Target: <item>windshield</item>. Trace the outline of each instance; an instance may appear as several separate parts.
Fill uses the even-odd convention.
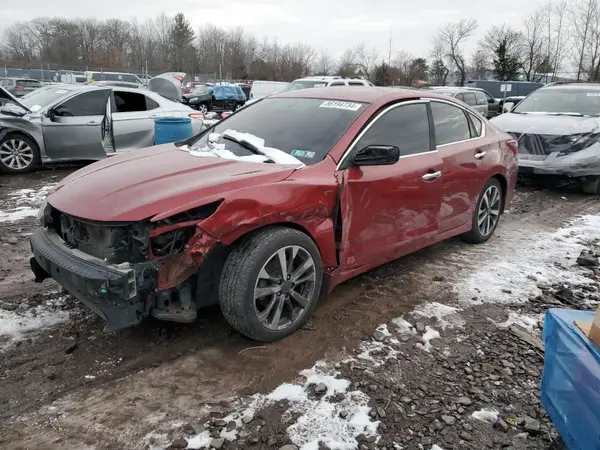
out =
[[[569,88],[560,88],[540,89],[535,91],[530,95],[519,103],[511,112],[516,113],[573,113],[592,116],[600,116],[600,90],[592,88],[587,89],[582,87],[577,89]]]
[[[41,88],[21,98],[20,101],[26,107],[34,111],[44,107],[58,100],[68,94],[70,90],[63,87],[48,87],[46,88]]]
[[[285,92],[297,90],[301,89],[312,88],[327,87],[327,81],[323,80],[296,80],[287,85],[281,92]]]
[[[201,135],[190,146],[190,150],[200,150],[208,146],[208,138],[210,134],[221,135],[228,130],[233,130],[238,133],[247,133],[264,140],[265,147],[275,148],[293,156],[306,165],[314,164],[324,159],[331,149],[352,123],[366,107],[365,103],[333,101],[319,99],[291,98],[269,98],[253,104],[252,108],[242,109]],[[252,155],[251,151],[246,147],[222,136],[215,143],[224,144],[225,148],[239,157]]]

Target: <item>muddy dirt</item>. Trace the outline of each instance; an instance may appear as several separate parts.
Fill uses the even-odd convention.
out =
[[[272,345],[259,345],[233,332],[223,319],[218,308],[203,310],[195,324],[183,325],[147,320],[138,326],[116,333],[104,334],[101,321],[68,296],[51,279],[36,285],[28,269],[29,251],[27,236],[35,225],[34,216],[10,223],[0,222],[0,310],[31,309],[42,303],[71,315],[68,321],[45,328],[2,351],[0,362],[0,448],[83,448],[88,445],[98,448],[133,448],[146,434],[171,422],[201,416],[220,401],[228,401],[233,395],[269,391],[320,359],[354,347],[371,334],[377,325],[400,315],[432,297],[451,296],[445,283],[435,282],[450,271],[455,276],[492,256],[494,248],[522,233],[553,230],[574,215],[600,211],[600,202],[594,198],[561,191],[552,192],[529,186],[520,188],[493,241],[487,246],[472,247],[456,239],[439,244],[377,269],[342,285],[320,303],[310,324],[290,338]],[[21,189],[37,189],[57,181],[73,169],[40,172],[23,177],[3,177],[0,181],[0,205],[5,206],[13,200],[12,194]],[[49,404],[64,414],[60,426],[56,425]]]

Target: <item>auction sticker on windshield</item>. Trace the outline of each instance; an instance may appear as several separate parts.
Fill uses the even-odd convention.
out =
[[[295,157],[312,158],[314,158],[315,154],[315,152],[302,150],[297,149],[293,149],[295,150],[292,150],[291,155]]]
[[[318,107],[325,108],[331,108],[348,110],[353,111],[358,111],[362,105],[361,103],[357,103],[340,101],[325,101]]]

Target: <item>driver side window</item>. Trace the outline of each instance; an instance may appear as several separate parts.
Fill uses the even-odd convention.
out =
[[[105,90],[95,90],[93,91],[85,92],[77,95],[66,101],[60,105],[54,108],[58,116],[74,117],[83,116],[97,116],[105,114],[108,96]]]
[[[359,150],[370,145],[395,146],[400,149],[400,156],[407,156],[431,151],[429,121],[426,103],[419,103],[400,106],[391,110],[375,121],[365,134],[359,141],[355,147],[355,149]]]

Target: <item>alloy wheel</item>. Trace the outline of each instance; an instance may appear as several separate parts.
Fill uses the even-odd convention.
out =
[[[254,290],[254,307],[257,318],[263,327],[272,330],[280,330],[288,328],[302,318],[315,294],[316,281],[315,262],[307,250],[300,246],[292,245],[280,249],[269,257],[259,273]]]
[[[27,168],[34,162],[34,151],[26,142],[20,139],[8,139],[0,147],[0,161],[7,167],[14,170],[22,170]]]
[[[200,105],[199,105],[198,109],[200,113],[205,114],[208,112],[208,107],[204,104]]]
[[[501,193],[498,187],[494,185],[490,185],[484,193],[477,214],[477,222],[479,231],[485,238],[493,232],[499,220],[501,204]]]

